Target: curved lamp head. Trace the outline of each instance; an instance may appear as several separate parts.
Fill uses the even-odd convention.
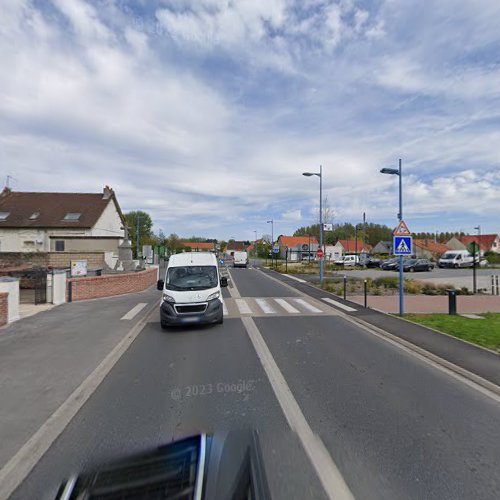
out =
[[[382,168],[380,171],[381,173],[386,174],[395,175],[399,175],[399,171],[398,169],[390,168]]]

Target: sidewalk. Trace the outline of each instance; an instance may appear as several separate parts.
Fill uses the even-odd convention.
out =
[[[448,296],[413,295],[405,295],[405,313],[448,313]],[[459,295],[457,298],[457,313],[477,313],[496,312],[500,313],[500,296],[482,295],[474,295],[466,296]],[[367,300],[368,307],[388,313],[399,313],[399,295],[387,296],[369,296]],[[360,305],[364,304],[364,296],[348,296],[347,299]]]
[[[126,335],[130,329],[146,312],[150,306],[158,301],[158,293],[153,287],[143,292],[102,299],[63,304],[45,312],[21,319],[0,330],[0,445],[0,469],[27,441]],[[139,303],[148,303],[132,320],[121,320],[123,316]]]

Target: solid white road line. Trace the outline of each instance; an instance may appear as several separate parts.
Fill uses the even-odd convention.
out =
[[[335,307],[337,307],[344,310],[350,312],[354,312],[358,310],[356,309],[351,307],[343,304],[330,298],[322,298],[323,301],[327,302]]]
[[[310,304],[303,299],[297,298],[292,299],[297,303],[299,304],[306,309],[311,312],[318,313],[322,313],[323,311]]]
[[[276,312],[270,304],[264,299],[255,299],[256,302],[262,311],[266,314],[276,314]]]
[[[228,287],[229,294],[234,298],[240,298],[241,296],[235,282],[230,270],[229,271],[229,267],[227,270],[228,271],[228,275],[231,281],[232,287]]]
[[[249,306],[246,302],[245,300],[240,298],[241,299],[235,299],[235,302],[237,306],[240,313],[241,314],[252,314],[252,312]]]
[[[300,311],[294,307],[285,300],[280,298],[275,298],[274,300],[289,313],[300,313]]]
[[[158,306],[155,302],[141,320],[133,326],[125,337],[115,347],[83,382],[31,437],[16,454],[0,470],[0,499],[7,499],[23,481],[81,408],[92,395],[117,362],[130,346],[146,325],[150,316],[158,312]]]
[[[223,315],[226,316],[228,315],[228,310],[226,305],[224,301],[223,304]]]
[[[285,275],[289,278],[293,280],[295,280],[302,283],[307,283],[307,281],[293,276],[291,275]]]
[[[148,304],[146,303],[139,303],[120,319],[122,320],[131,320]]]
[[[278,401],[291,429],[296,433],[309,459],[319,478],[328,498],[338,500],[355,500],[332,458],[320,438],[314,434],[303,414],[288,385],[252,318],[243,316],[242,321],[269,380]]]

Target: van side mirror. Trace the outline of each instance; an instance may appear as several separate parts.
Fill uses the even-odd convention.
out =
[[[164,286],[164,280],[158,280],[157,285],[157,289],[159,290],[163,290]]]
[[[227,287],[228,285],[228,281],[227,277],[221,277],[220,280],[220,286],[223,287]]]

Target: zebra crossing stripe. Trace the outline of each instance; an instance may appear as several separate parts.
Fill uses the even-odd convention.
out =
[[[299,299],[294,299],[295,302],[299,304],[307,310],[311,312],[318,313],[322,313],[323,311],[310,304],[303,299],[297,298]]]
[[[266,300],[262,299],[255,299],[256,302],[261,309],[265,314],[276,314],[276,312],[272,307]]]
[[[327,302],[333,306],[344,310],[350,312],[354,312],[358,310],[356,309],[351,307],[343,304],[330,298],[322,298],[323,301]]]
[[[242,314],[251,314],[252,312],[250,308],[244,299],[235,299],[236,304],[241,315]]]
[[[280,298],[275,298],[274,300],[289,313],[300,313],[300,311],[294,307],[285,300]]]

